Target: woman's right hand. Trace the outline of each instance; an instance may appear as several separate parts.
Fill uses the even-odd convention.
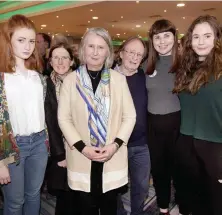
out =
[[[6,184],[7,184],[11,182],[9,171],[7,166],[3,165],[5,166],[0,167],[0,184],[3,184],[1,185]]]
[[[101,152],[100,148],[91,146],[85,146],[82,151],[82,154],[89,159],[95,161],[100,161],[100,158],[103,157],[100,153]]]

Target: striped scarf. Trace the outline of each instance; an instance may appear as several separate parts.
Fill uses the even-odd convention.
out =
[[[89,115],[88,122],[88,126],[90,133],[91,146],[102,147],[105,145],[106,141],[108,123],[110,104],[110,73],[109,69],[104,69],[101,74],[101,79],[96,91],[94,95],[91,80],[87,71],[86,66],[80,66],[76,71],[76,86],[79,93],[87,105]]]

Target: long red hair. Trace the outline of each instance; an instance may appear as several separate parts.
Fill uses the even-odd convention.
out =
[[[14,68],[16,64],[16,62],[11,43],[11,40],[12,36],[16,30],[16,29],[21,28],[26,28],[34,30],[36,33],[36,29],[32,21],[30,20],[26,17],[22,15],[14,15],[4,24],[3,28],[0,32],[0,72],[14,72]],[[27,69],[34,70],[38,72],[42,72],[42,62],[40,57],[37,51],[37,48],[35,48],[32,54],[29,58],[25,60],[25,66]]]

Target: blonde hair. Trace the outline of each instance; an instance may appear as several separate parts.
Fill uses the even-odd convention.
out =
[[[91,28],[85,32],[85,33],[81,41],[79,49],[79,58],[81,65],[87,64],[86,63],[84,49],[86,41],[87,36],[92,33],[97,35],[103,38],[104,40],[108,46],[108,55],[105,61],[105,68],[106,68],[110,69],[113,63],[114,55],[113,51],[113,47],[111,38],[109,34],[105,29],[96,27],[98,28]]]

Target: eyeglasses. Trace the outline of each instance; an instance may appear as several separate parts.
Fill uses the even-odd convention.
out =
[[[129,55],[127,56],[133,57],[137,56],[138,59],[142,59],[143,57],[144,56],[140,53],[137,53],[133,51],[131,51],[123,50]]]
[[[60,56],[62,57],[57,56],[53,56],[52,59],[55,61],[60,61],[58,60],[66,61],[70,60],[70,57],[66,56]]]

